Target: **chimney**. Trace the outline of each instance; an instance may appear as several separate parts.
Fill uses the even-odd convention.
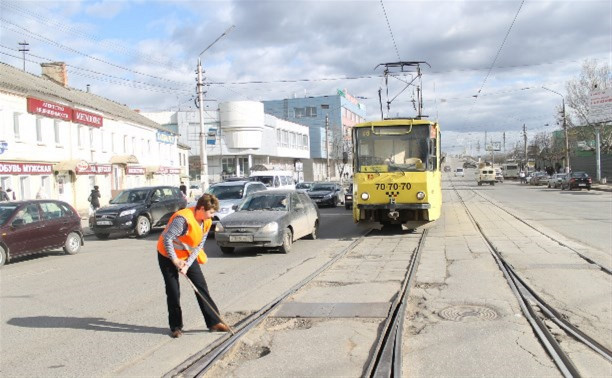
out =
[[[67,88],[67,77],[66,64],[62,62],[52,62],[50,63],[41,63],[42,71],[42,76],[55,82]]]

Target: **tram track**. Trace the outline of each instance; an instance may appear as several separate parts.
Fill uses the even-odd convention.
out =
[[[299,291],[348,254],[371,235],[373,230],[369,230],[342,250],[330,260],[307,277],[274,299],[259,310],[234,325],[235,335],[225,335],[188,359],[174,369],[165,374],[164,377],[201,377],[212,371],[213,367],[217,364],[237,346],[245,336],[263,322],[291,296]],[[412,251],[407,268],[399,289],[390,303],[387,317],[382,322],[378,335],[369,355],[369,360],[364,363],[363,376],[372,377],[382,377],[401,376],[402,339],[403,321],[405,315],[409,292],[427,233],[426,229],[419,238],[416,248]]]
[[[612,352],[592,337],[583,332],[577,327],[566,320],[564,316],[543,300],[518,274],[511,265],[503,257],[501,253],[487,235],[468,207],[463,197],[453,185],[453,189],[458,197],[469,218],[482,237],[516,297],[523,313],[539,340],[562,374],[566,377],[577,377],[581,375],[573,362],[561,347],[559,342],[541,318],[547,318],[565,331],[568,335],[605,359],[608,363],[612,363]],[[547,237],[550,237],[512,214],[505,212]],[[472,190],[475,194],[491,203],[499,208],[499,206]],[[608,273],[605,269],[601,270]]]

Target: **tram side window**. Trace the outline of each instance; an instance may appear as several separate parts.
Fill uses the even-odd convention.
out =
[[[430,138],[429,144],[430,148],[429,157],[429,167],[427,167],[431,170],[436,170],[438,169],[437,164],[437,141],[435,138],[431,139]]]

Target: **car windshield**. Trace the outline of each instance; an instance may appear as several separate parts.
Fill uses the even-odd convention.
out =
[[[575,172],[571,174],[571,177],[578,178],[587,178],[588,176],[589,175],[584,172]]]
[[[246,199],[242,204],[239,209],[240,210],[252,211],[257,210],[284,211],[288,211],[288,196],[284,194],[269,194],[267,195],[251,196]]]
[[[314,184],[311,189],[311,191],[333,191],[335,190],[335,186],[334,185],[326,184]]]
[[[273,176],[255,176],[251,178],[254,181],[258,181],[262,183],[267,187],[269,187],[273,186]]]
[[[14,212],[17,209],[18,205],[12,204],[4,204],[0,203],[0,225],[4,225]]]
[[[306,183],[299,183],[297,184],[296,185],[296,189],[308,189],[312,187],[312,184]]]
[[[139,190],[127,190],[120,193],[117,197],[110,201],[111,204],[117,204],[138,203],[142,203],[146,201],[149,190],[145,189]]]
[[[238,185],[223,185],[213,186],[209,188],[208,193],[215,195],[219,200],[237,199],[241,199],[243,197],[244,189],[244,184]]]

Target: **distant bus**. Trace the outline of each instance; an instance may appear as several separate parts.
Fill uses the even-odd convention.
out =
[[[502,166],[503,168],[503,175],[504,179],[517,179],[519,175],[519,167],[517,163],[511,162],[507,162]]]

